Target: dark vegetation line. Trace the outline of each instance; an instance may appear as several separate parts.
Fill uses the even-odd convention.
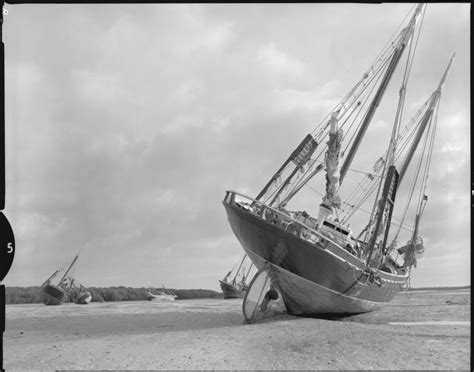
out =
[[[146,300],[148,288],[136,288],[120,286],[118,287],[89,287],[88,289],[91,293],[93,302],[128,301],[142,301]],[[17,304],[42,303],[39,286],[34,286],[30,287],[6,287],[6,304]],[[222,293],[211,290],[201,289],[171,289],[178,296],[177,300],[195,299],[204,298],[222,298]],[[454,287],[428,287],[412,288],[411,291],[430,290],[447,290],[470,289],[470,286],[458,286]]]
[[[143,287],[141,288],[135,288],[121,286],[117,287],[88,287],[87,290],[92,294],[92,302],[127,301],[141,301],[146,300],[148,289]],[[17,304],[42,303],[39,286],[34,286],[30,287],[6,287],[6,304]],[[222,293],[210,290],[202,289],[170,289],[178,296],[177,300],[205,298],[222,298]]]

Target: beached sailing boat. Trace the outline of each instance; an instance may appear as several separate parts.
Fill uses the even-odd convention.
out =
[[[164,286],[165,285],[162,285],[162,289],[157,291],[153,290],[150,285],[150,287],[147,293],[147,300],[152,301],[175,301],[175,300],[178,296],[170,290],[166,290]]]
[[[82,284],[78,284],[75,280],[76,279],[71,279],[70,287],[70,296],[75,304],[88,304],[91,302],[92,298],[92,294]]]
[[[350,314],[368,312],[379,308],[391,300],[408,281],[411,271],[424,251],[423,241],[420,235],[420,223],[427,202],[426,187],[437,120],[438,107],[442,89],[454,58],[449,63],[437,88],[408,124],[402,126],[402,116],[408,81],[417,43],[414,36],[425,7],[420,3],[415,8],[406,26],[383,50],[361,79],[321,122],[312,133],[308,134],[255,198],[249,197],[234,191],[227,191],[223,201],[231,228],[249,257],[259,270],[252,281],[243,302],[244,317],[249,321],[257,319],[270,303],[282,300],[287,313],[298,315]],[[372,154],[374,165],[362,175],[358,172],[351,172],[350,176],[359,177],[358,182],[348,183],[350,167],[356,153],[361,153],[360,145],[405,50],[408,51],[390,136],[385,153],[373,153],[372,147],[363,149],[363,155]],[[290,210],[288,203],[307,186],[309,181],[317,182],[317,174],[323,175],[319,181],[319,186],[324,192],[317,219],[305,211]],[[396,205],[402,207],[398,220],[393,214]],[[399,247],[398,243],[407,229],[406,243]],[[407,191],[397,193],[404,184],[409,186]],[[359,224],[355,235],[349,223],[353,226]],[[343,198],[342,192],[345,186],[350,186]],[[414,169],[407,170],[409,165],[415,165]]]
[[[228,299],[243,298],[246,291],[248,287],[247,281],[250,273],[254,266],[251,261],[248,270],[243,265],[247,257],[245,254],[233,276],[232,274],[234,270],[230,270],[225,277],[221,280],[219,280],[220,287],[223,292],[223,298]]]
[[[67,301],[68,297],[68,291],[70,287],[72,280],[68,275],[73,267],[77,261],[79,255],[76,255],[60,279],[55,285],[53,282],[58,276],[62,270],[60,269],[56,270],[41,286],[41,294],[42,300],[45,305],[60,305]]]

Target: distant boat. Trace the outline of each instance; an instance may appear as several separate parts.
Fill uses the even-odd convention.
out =
[[[74,303],[79,304],[88,304],[92,301],[92,296],[90,292],[81,283],[78,287],[74,279],[72,279],[70,284],[71,296],[70,296],[74,302]]]
[[[42,300],[45,305],[60,305],[67,301],[68,295],[68,290],[72,281],[72,280],[68,275],[80,255],[76,255],[71,263],[57,284],[53,284],[53,281],[58,275],[61,271],[61,269],[56,270],[41,286],[41,296]]]
[[[253,263],[251,263],[249,269],[246,271],[243,265],[244,262],[247,257],[245,254],[242,260],[232,279],[230,281],[229,279],[232,275],[233,270],[229,271],[227,275],[221,280],[219,280],[220,286],[223,293],[223,298],[228,299],[243,298],[248,287],[246,283],[251,270],[253,267]]]
[[[152,301],[175,301],[175,300],[178,296],[175,294],[170,290],[166,290],[164,286],[165,285],[162,285],[162,289],[160,290],[155,291],[150,287],[147,293],[147,300]]]
[[[254,198],[232,191],[227,191],[223,202],[231,228],[245,251],[259,271],[248,293],[256,293],[248,298],[248,310],[243,313],[249,321],[257,318],[253,310],[265,309],[281,297],[288,313],[295,315],[346,314],[364,313],[378,309],[389,302],[410,279],[411,270],[424,253],[424,245],[420,233],[420,222],[428,198],[425,194],[436,128],[441,91],[454,57],[450,61],[438,86],[423,106],[404,128],[401,124],[401,112],[404,106],[406,84],[413,59],[412,48],[417,41],[415,27],[423,8],[421,3],[416,8],[408,24],[385,49],[358,82],[291,154],[258,195]],[[375,153],[372,146],[359,146],[405,49],[410,49],[399,94],[396,114],[384,154]],[[312,217],[306,212],[288,206],[288,202],[306,186],[315,191],[308,182],[323,170],[324,177],[315,180],[324,194],[317,218]],[[372,155],[376,161],[374,166],[363,175],[352,173],[353,183],[344,183],[354,156],[360,148],[366,157]],[[416,160],[416,172],[406,172],[418,147],[422,152]],[[310,208],[314,208],[315,202],[311,194],[299,200]],[[409,188],[408,193],[396,195],[402,180]],[[398,219],[391,220],[396,202]],[[413,221],[412,228],[406,226],[405,219]],[[340,186],[346,186],[346,194],[340,193]],[[355,235],[349,222],[359,229]],[[403,239],[407,242],[400,247],[397,243]],[[266,139],[262,137],[260,143],[265,145]]]

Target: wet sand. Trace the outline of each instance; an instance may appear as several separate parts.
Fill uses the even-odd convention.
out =
[[[6,370],[102,369],[229,369],[335,370],[360,369],[470,370],[470,291],[463,290],[413,291],[410,299],[402,292],[382,310],[335,320],[297,317],[282,315],[254,324],[245,324],[241,309],[242,300],[179,300],[172,303],[140,302],[93,303],[89,305],[68,304],[56,307],[48,307],[40,304],[26,305],[7,305],[7,322],[4,337],[4,366]]]

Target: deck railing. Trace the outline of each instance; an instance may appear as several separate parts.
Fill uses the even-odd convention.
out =
[[[269,206],[257,200],[237,192],[228,190],[224,198],[224,202],[231,205],[235,205],[247,211],[268,222],[273,222],[268,220],[267,210],[273,212],[275,217],[280,217],[278,223],[278,227],[310,242],[315,245],[319,242],[318,247],[357,270],[364,273],[367,271],[368,267],[363,260],[350,253],[339,244],[330,238],[300,221],[285,213]],[[387,279],[390,278],[400,277],[400,275],[396,275],[385,272],[381,272],[384,281],[391,282],[399,282],[399,280]],[[243,199],[243,205],[240,200],[236,200],[236,196]],[[342,256],[351,257],[350,261],[343,258]],[[328,243],[331,243],[331,249],[328,249]],[[304,233],[311,232],[309,236]],[[407,274],[401,276],[406,278]]]
[[[314,244],[319,243],[326,250],[327,243],[331,243],[336,248],[357,258],[332,239],[317,231],[304,223],[281,211],[271,207],[257,200],[240,193],[233,191],[226,191],[224,202],[237,205],[252,213],[262,219],[268,222],[269,215],[267,211],[273,212],[274,214],[273,218],[279,218],[279,220],[274,220],[275,225],[278,221],[278,226],[285,231],[290,232],[299,237],[309,241]],[[235,197],[236,195],[246,200],[248,207],[238,202]],[[308,232],[311,234],[304,234]]]

